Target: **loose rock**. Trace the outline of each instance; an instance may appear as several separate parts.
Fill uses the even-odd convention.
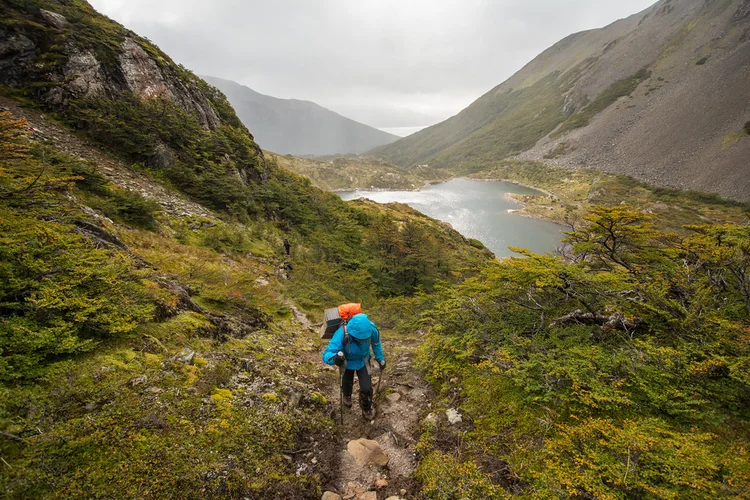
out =
[[[190,365],[192,365],[195,357],[196,356],[196,352],[189,349],[185,349],[179,353],[173,360],[179,362]]]
[[[378,478],[375,483],[377,488],[380,489],[387,487],[389,483],[388,482],[385,478]]]
[[[342,497],[334,492],[327,491],[322,495],[321,500],[342,500]]]
[[[359,500],[377,500],[377,493],[373,491],[369,491],[359,496]]]
[[[438,424],[438,418],[436,414],[434,413],[430,413],[424,418],[425,422],[433,426]]]
[[[371,465],[369,464],[384,466],[388,463],[388,457],[376,441],[362,438],[364,439],[352,440],[347,445],[347,450],[357,461],[360,465]]]
[[[446,411],[446,416],[448,419],[449,423],[453,425],[454,424],[461,423],[462,421],[462,415],[455,409],[451,408]]]
[[[398,402],[401,398],[401,394],[396,392],[387,395],[386,398],[390,403],[394,403]]]

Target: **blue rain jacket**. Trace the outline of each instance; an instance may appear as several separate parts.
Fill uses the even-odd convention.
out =
[[[349,335],[349,343],[344,347],[344,338],[343,327],[339,327],[334,334],[322,356],[323,361],[329,365],[333,365],[335,356],[340,351],[344,351],[347,370],[358,370],[365,366],[366,362],[370,357],[370,345],[377,361],[384,361],[384,356],[379,332],[374,323],[370,321],[366,314],[361,313],[352,317],[347,324],[347,331]]]

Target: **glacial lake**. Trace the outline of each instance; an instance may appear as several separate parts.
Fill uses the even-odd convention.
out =
[[[560,244],[564,227],[553,223],[521,216],[508,211],[521,208],[518,204],[506,198],[506,193],[525,194],[541,194],[536,190],[501,181],[478,181],[463,179],[454,179],[447,182],[428,186],[419,191],[369,191],[359,190],[338,193],[344,201],[364,197],[380,203],[398,202],[407,204],[413,208],[436,219],[450,223],[452,227],[466,237],[479,240],[498,257],[507,257],[515,254],[508,249],[509,246],[529,249],[537,253],[553,252]]]

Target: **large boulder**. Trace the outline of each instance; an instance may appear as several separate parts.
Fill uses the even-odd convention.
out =
[[[45,9],[40,9],[40,13],[43,18],[45,22],[54,27],[60,29],[64,29],[70,26],[70,24],[66,18],[62,15]]]
[[[370,465],[385,466],[388,462],[388,457],[376,440],[360,439],[350,441],[347,445],[347,450],[356,460],[361,465]]]

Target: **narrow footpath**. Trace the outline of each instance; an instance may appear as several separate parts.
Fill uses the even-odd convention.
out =
[[[323,485],[326,490],[322,500],[392,500],[414,498],[417,492],[417,482],[412,478],[416,465],[415,448],[420,417],[428,407],[428,386],[413,366],[416,348],[419,342],[418,338],[405,338],[386,331],[383,335],[383,346],[388,365],[382,374],[374,363],[373,384],[375,389],[381,376],[379,392],[375,396],[376,415],[372,421],[365,421],[357,403],[358,387],[356,381],[353,393],[353,405],[351,409],[344,408],[343,425],[338,424],[336,457],[333,461],[336,468],[329,483]],[[335,422],[340,423],[339,408],[339,383],[338,370],[326,368],[327,396],[336,406]]]

